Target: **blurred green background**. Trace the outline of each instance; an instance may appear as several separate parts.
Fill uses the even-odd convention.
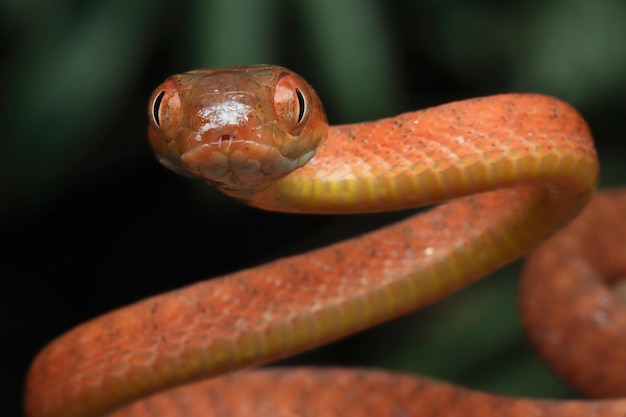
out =
[[[594,132],[603,166],[602,186],[626,185],[626,126],[626,3],[622,0],[500,0],[344,1],[232,0],[135,1],[3,0],[0,4],[1,39],[0,88],[0,278],[0,323],[3,364],[0,376],[0,416],[21,416],[21,394],[27,365],[46,342],[77,323],[137,299],[198,280],[311,248],[380,225],[394,217],[389,215],[349,218],[293,216],[260,212],[229,201],[203,185],[175,176],[157,164],[146,141],[146,104],[152,89],[169,74],[199,67],[270,63],[288,66],[307,78],[323,98],[331,123],[363,121],[463,98],[513,91],[532,91],[555,95],[574,104],[588,120]],[[507,394],[558,397],[574,395],[541,364],[523,338],[516,310],[515,292],[518,263],[433,307],[287,362],[386,367],[430,375],[470,386]]]

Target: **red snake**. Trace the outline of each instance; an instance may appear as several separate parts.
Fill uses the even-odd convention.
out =
[[[626,222],[617,220],[626,207],[626,195],[617,191],[594,195],[599,170],[590,132],[583,118],[567,103],[536,94],[511,94],[462,101],[373,122],[328,127],[322,106],[314,90],[299,76],[282,67],[256,66],[193,71],[171,77],[156,89],[149,103],[149,139],[161,163],[179,173],[199,178],[244,202],[264,209],[308,213],[345,213],[385,211],[445,202],[425,213],[357,238],[152,297],[82,324],[48,345],[34,361],[27,380],[26,411],[28,417],[81,417],[101,415],[234,416],[626,416],[626,400],[555,401],[508,398],[473,391],[424,378],[378,370],[314,369],[246,371],[202,381],[213,376],[270,362],[320,345],[413,310],[447,294],[539,246],[527,264],[522,291],[524,322],[544,358],[577,388],[595,397],[626,396],[626,306],[609,287],[626,274]],[[564,231],[549,237],[577,217],[591,198],[587,210]]]

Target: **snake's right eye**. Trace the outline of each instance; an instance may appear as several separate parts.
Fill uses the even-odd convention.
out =
[[[153,118],[156,125],[156,126],[160,127],[160,110],[162,101],[165,94],[165,91],[161,91],[157,96],[154,101],[152,111]]]
[[[153,92],[147,108],[147,113],[151,128],[155,130],[165,140],[169,142],[175,138],[181,122],[181,100],[175,79],[170,78],[164,82]]]

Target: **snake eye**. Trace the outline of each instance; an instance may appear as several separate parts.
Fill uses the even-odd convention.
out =
[[[155,124],[160,127],[160,109],[163,98],[165,94],[165,91],[161,91],[155,99],[153,104],[152,113],[154,120]]]
[[[297,122],[300,123],[302,120],[304,116],[306,108],[306,103],[303,95],[301,91],[297,88],[295,90],[297,96],[299,108],[299,110]]]
[[[297,77],[286,73],[278,81],[275,88],[274,99],[274,108],[276,117],[290,134],[296,135],[301,131],[303,126],[308,119],[309,113],[309,92],[308,87],[301,82]]]
[[[169,142],[173,140],[176,135],[181,123],[181,100],[175,79],[170,78],[162,83],[153,93],[148,105],[147,111],[151,129],[158,133],[164,141]]]

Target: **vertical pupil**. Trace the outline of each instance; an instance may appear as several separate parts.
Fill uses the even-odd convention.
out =
[[[160,92],[156,99],[155,99],[153,107],[153,115],[155,122],[157,126],[160,126],[160,122],[159,113],[160,106],[165,93],[163,90],[162,92]]]
[[[300,90],[297,88],[295,89],[299,105],[299,112],[298,116],[297,123],[301,122],[303,118],[305,110],[305,101],[303,95]]]

